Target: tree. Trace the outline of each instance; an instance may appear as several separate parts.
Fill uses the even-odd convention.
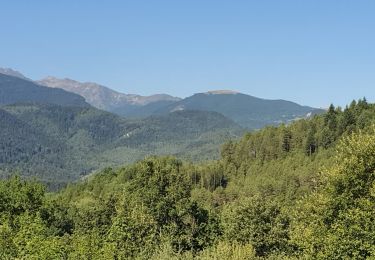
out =
[[[314,132],[311,130],[310,129],[307,135],[305,146],[305,150],[306,154],[310,156],[314,153],[315,153],[316,149],[316,143],[314,135]]]
[[[223,212],[223,217],[224,235],[227,241],[236,242],[244,245],[247,244],[251,244],[258,256],[265,256],[273,252],[287,250],[288,246],[288,229],[289,221],[282,213],[279,206],[275,203],[259,197],[255,197],[248,199],[242,199],[236,203],[227,205],[227,206]]]
[[[341,117],[338,128],[339,132],[339,134],[346,132],[350,133],[355,130],[356,118],[353,109],[351,108],[346,107]]]
[[[13,237],[13,242],[16,248],[17,253],[16,254],[17,258],[22,259],[58,259],[62,259],[66,257],[66,253],[65,246],[63,239],[59,237],[55,236],[51,236],[47,226],[42,220],[38,214],[34,216],[29,214],[27,212],[16,219],[18,227]]]
[[[330,130],[336,130],[337,124],[337,113],[333,104],[331,104],[326,114],[325,115],[324,120],[326,127],[327,125]]]
[[[128,216],[132,214],[146,216],[149,223],[145,225],[139,222],[140,217],[131,217],[132,220],[127,221],[122,228],[126,228],[128,236],[146,243],[146,238],[151,237],[154,242],[167,238],[170,242],[176,251],[199,250],[212,242],[211,240],[215,238],[215,233],[218,228],[214,219],[210,217],[208,211],[202,208],[190,198],[191,186],[189,175],[185,172],[181,161],[168,157],[163,158],[150,158],[138,163],[133,167],[134,173],[134,177],[126,186],[122,195],[121,215]],[[139,227],[145,229],[145,231],[138,231]],[[143,239],[143,235],[139,238],[139,234],[145,234]],[[132,224],[136,228],[130,228]]]
[[[292,144],[291,146],[292,138],[292,134],[289,128],[283,128],[282,133],[282,149],[284,152],[288,152],[291,150]]]
[[[149,258],[160,238],[157,223],[153,217],[147,212],[147,208],[132,203],[129,209],[121,211],[114,219],[111,227],[109,231],[107,241],[113,246],[116,256],[120,259],[127,259],[141,256],[144,258]]]
[[[11,217],[15,217],[27,211],[31,213],[35,213],[43,206],[44,200],[45,187],[41,184],[34,181],[25,181],[21,180],[19,176],[13,176],[8,180],[0,182],[0,216],[8,213]]]
[[[321,259],[364,259],[375,256],[375,141],[375,128],[369,133],[354,134],[342,141],[338,148],[338,153],[335,165],[326,173],[327,184],[307,198],[296,210],[292,234],[293,241],[299,246],[305,258],[314,257]]]

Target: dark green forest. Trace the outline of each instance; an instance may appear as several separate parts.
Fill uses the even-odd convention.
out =
[[[154,116],[138,120],[128,119],[91,107],[83,107],[63,106],[52,104],[18,103],[0,107],[0,177],[5,177],[17,172],[23,177],[36,177],[47,185],[50,190],[56,190],[91,173],[109,166],[115,167],[136,161],[150,154],[155,155],[173,155],[190,161],[200,161],[219,158],[221,144],[227,140],[240,137],[243,132],[242,128],[229,119],[216,112],[200,111],[180,111],[164,115]]]
[[[7,259],[344,259],[366,259],[375,257],[375,105],[369,104],[363,99],[352,103],[344,109],[331,105],[327,113],[276,127],[269,127],[244,135],[240,140],[230,141],[223,145],[220,160],[195,163],[170,157],[151,157],[120,168],[107,168],[101,172],[90,176],[55,193],[48,193],[44,184],[14,176],[0,182],[0,259]]]
[[[161,107],[155,111],[157,113],[168,113],[177,109],[182,108],[189,110],[214,111],[219,113],[248,129],[253,130],[260,129],[268,125],[278,125],[283,122],[286,123],[294,120],[297,118],[305,118],[307,114],[318,114],[324,112],[322,109],[318,109],[306,106],[302,106],[292,102],[284,100],[267,100],[240,93],[232,92],[229,91],[230,94],[225,94],[225,91],[211,91],[213,92],[198,93],[174,103]]]

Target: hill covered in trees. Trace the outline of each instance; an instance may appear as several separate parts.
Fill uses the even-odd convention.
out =
[[[61,106],[50,104],[30,104],[26,103],[9,105],[0,107],[0,121],[2,128],[0,135],[0,166],[2,178],[18,170],[22,176],[36,177],[46,183],[51,187],[59,187],[69,182],[74,181],[96,170],[109,166],[116,166],[135,161],[149,155],[173,154],[179,157],[195,161],[218,158],[220,144],[230,138],[237,137],[242,133],[242,129],[232,121],[215,112],[191,111],[185,111],[173,113],[163,116],[155,116],[141,120],[128,120],[107,112],[90,107],[83,107]]]
[[[218,91],[211,91],[204,93],[198,93],[184,99],[163,107],[156,111],[159,113],[167,113],[172,111],[187,110],[216,111],[231,119],[242,126],[252,130],[262,128],[269,125],[278,125],[282,123],[289,123],[297,119],[309,117],[311,115],[324,112],[323,110],[297,104],[296,103],[284,100],[267,100],[236,92],[224,90]]]
[[[16,177],[0,182],[0,249],[1,258],[84,259],[366,259],[375,257],[375,201],[374,196],[375,174],[375,106],[361,99],[343,110],[332,106],[326,114],[276,127],[269,127],[256,132],[247,134],[239,141],[225,143],[220,160],[196,164],[181,161],[172,157],[152,157],[118,169],[109,168],[55,194],[46,194],[42,185],[34,182],[25,182]]]

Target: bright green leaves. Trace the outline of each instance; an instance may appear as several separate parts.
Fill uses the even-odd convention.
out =
[[[134,173],[133,177],[125,187],[122,196],[122,214],[131,218],[126,223],[134,226],[145,227],[138,222],[143,218],[150,222],[150,229],[141,231],[136,228],[129,228],[127,232],[137,232],[131,235],[132,238],[142,240],[142,237],[136,238],[140,235],[148,239],[161,241],[167,239],[175,250],[179,251],[192,250],[199,250],[211,243],[211,240],[215,238],[214,234],[218,228],[214,219],[211,219],[207,211],[201,208],[190,198],[191,182],[180,161],[172,158],[149,158],[137,164],[133,167]],[[135,218],[130,216],[136,214],[140,214],[140,216]]]
[[[157,223],[144,207],[139,207],[134,205],[134,207],[119,214],[113,219],[113,223],[109,230],[107,239],[108,243],[114,247],[116,254],[120,259],[124,259],[141,255],[145,257],[149,256],[152,252],[161,234],[159,234],[160,230],[158,228]]]
[[[373,193],[375,178],[375,141],[374,130],[367,133],[354,134],[342,141],[338,148],[336,163],[328,173],[328,183],[322,190],[306,199],[297,209],[292,235],[293,239],[306,256],[328,259],[341,259],[345,258],[362,259],[375,256],[375,200]]]
[[[6,214],[13,216],[19,215],[26,211],[34,212],[38,210],[42,205],[44,200],[44,186],[40,184],[35,182],[31,182],[21,181],[19,177],[13,177],[8,180],[0,182],[0,216]]]
[[[277,203],[274,203],[258,197],[254,197],[252,198],[244,199],[236,203],[227,205],[222,214],[222,221],[225,240],[233,242],[237,242],[244,245],[247,244],[251,244],[258,256],[264,256],[277,251],[288,251],[288,232],[289,220],[282,213]]]
[[[58,205],[52,201],[48,204],[44,192],[44,186],[35,182],[22,181],[19,177],[14,177],[8,180],[0,182],[0,259],[11,259],[15,258],[26,259],[60,259],[65,257],[66,253],[65,237],[61,236],[73,227],[66,213],[66,210],[63,205]]]

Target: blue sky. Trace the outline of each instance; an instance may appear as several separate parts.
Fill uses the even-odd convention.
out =
[[[2,1],[0,11],[1,34],[0,43],[0,67],[10,67],[20,71],[30,78],[37,79],[50,75],[100,83],[122,92],[143,94],[166,93],[183,97],[213,89],[231,89],[263,98],[291,100],[306,105],[325,107],[332,102],[341,105],[364,96],[375,103],[375,1],[371,0],[266,0],[262,1],[240,0],[135,0],[131,1],[37,0],[29,1]]]

